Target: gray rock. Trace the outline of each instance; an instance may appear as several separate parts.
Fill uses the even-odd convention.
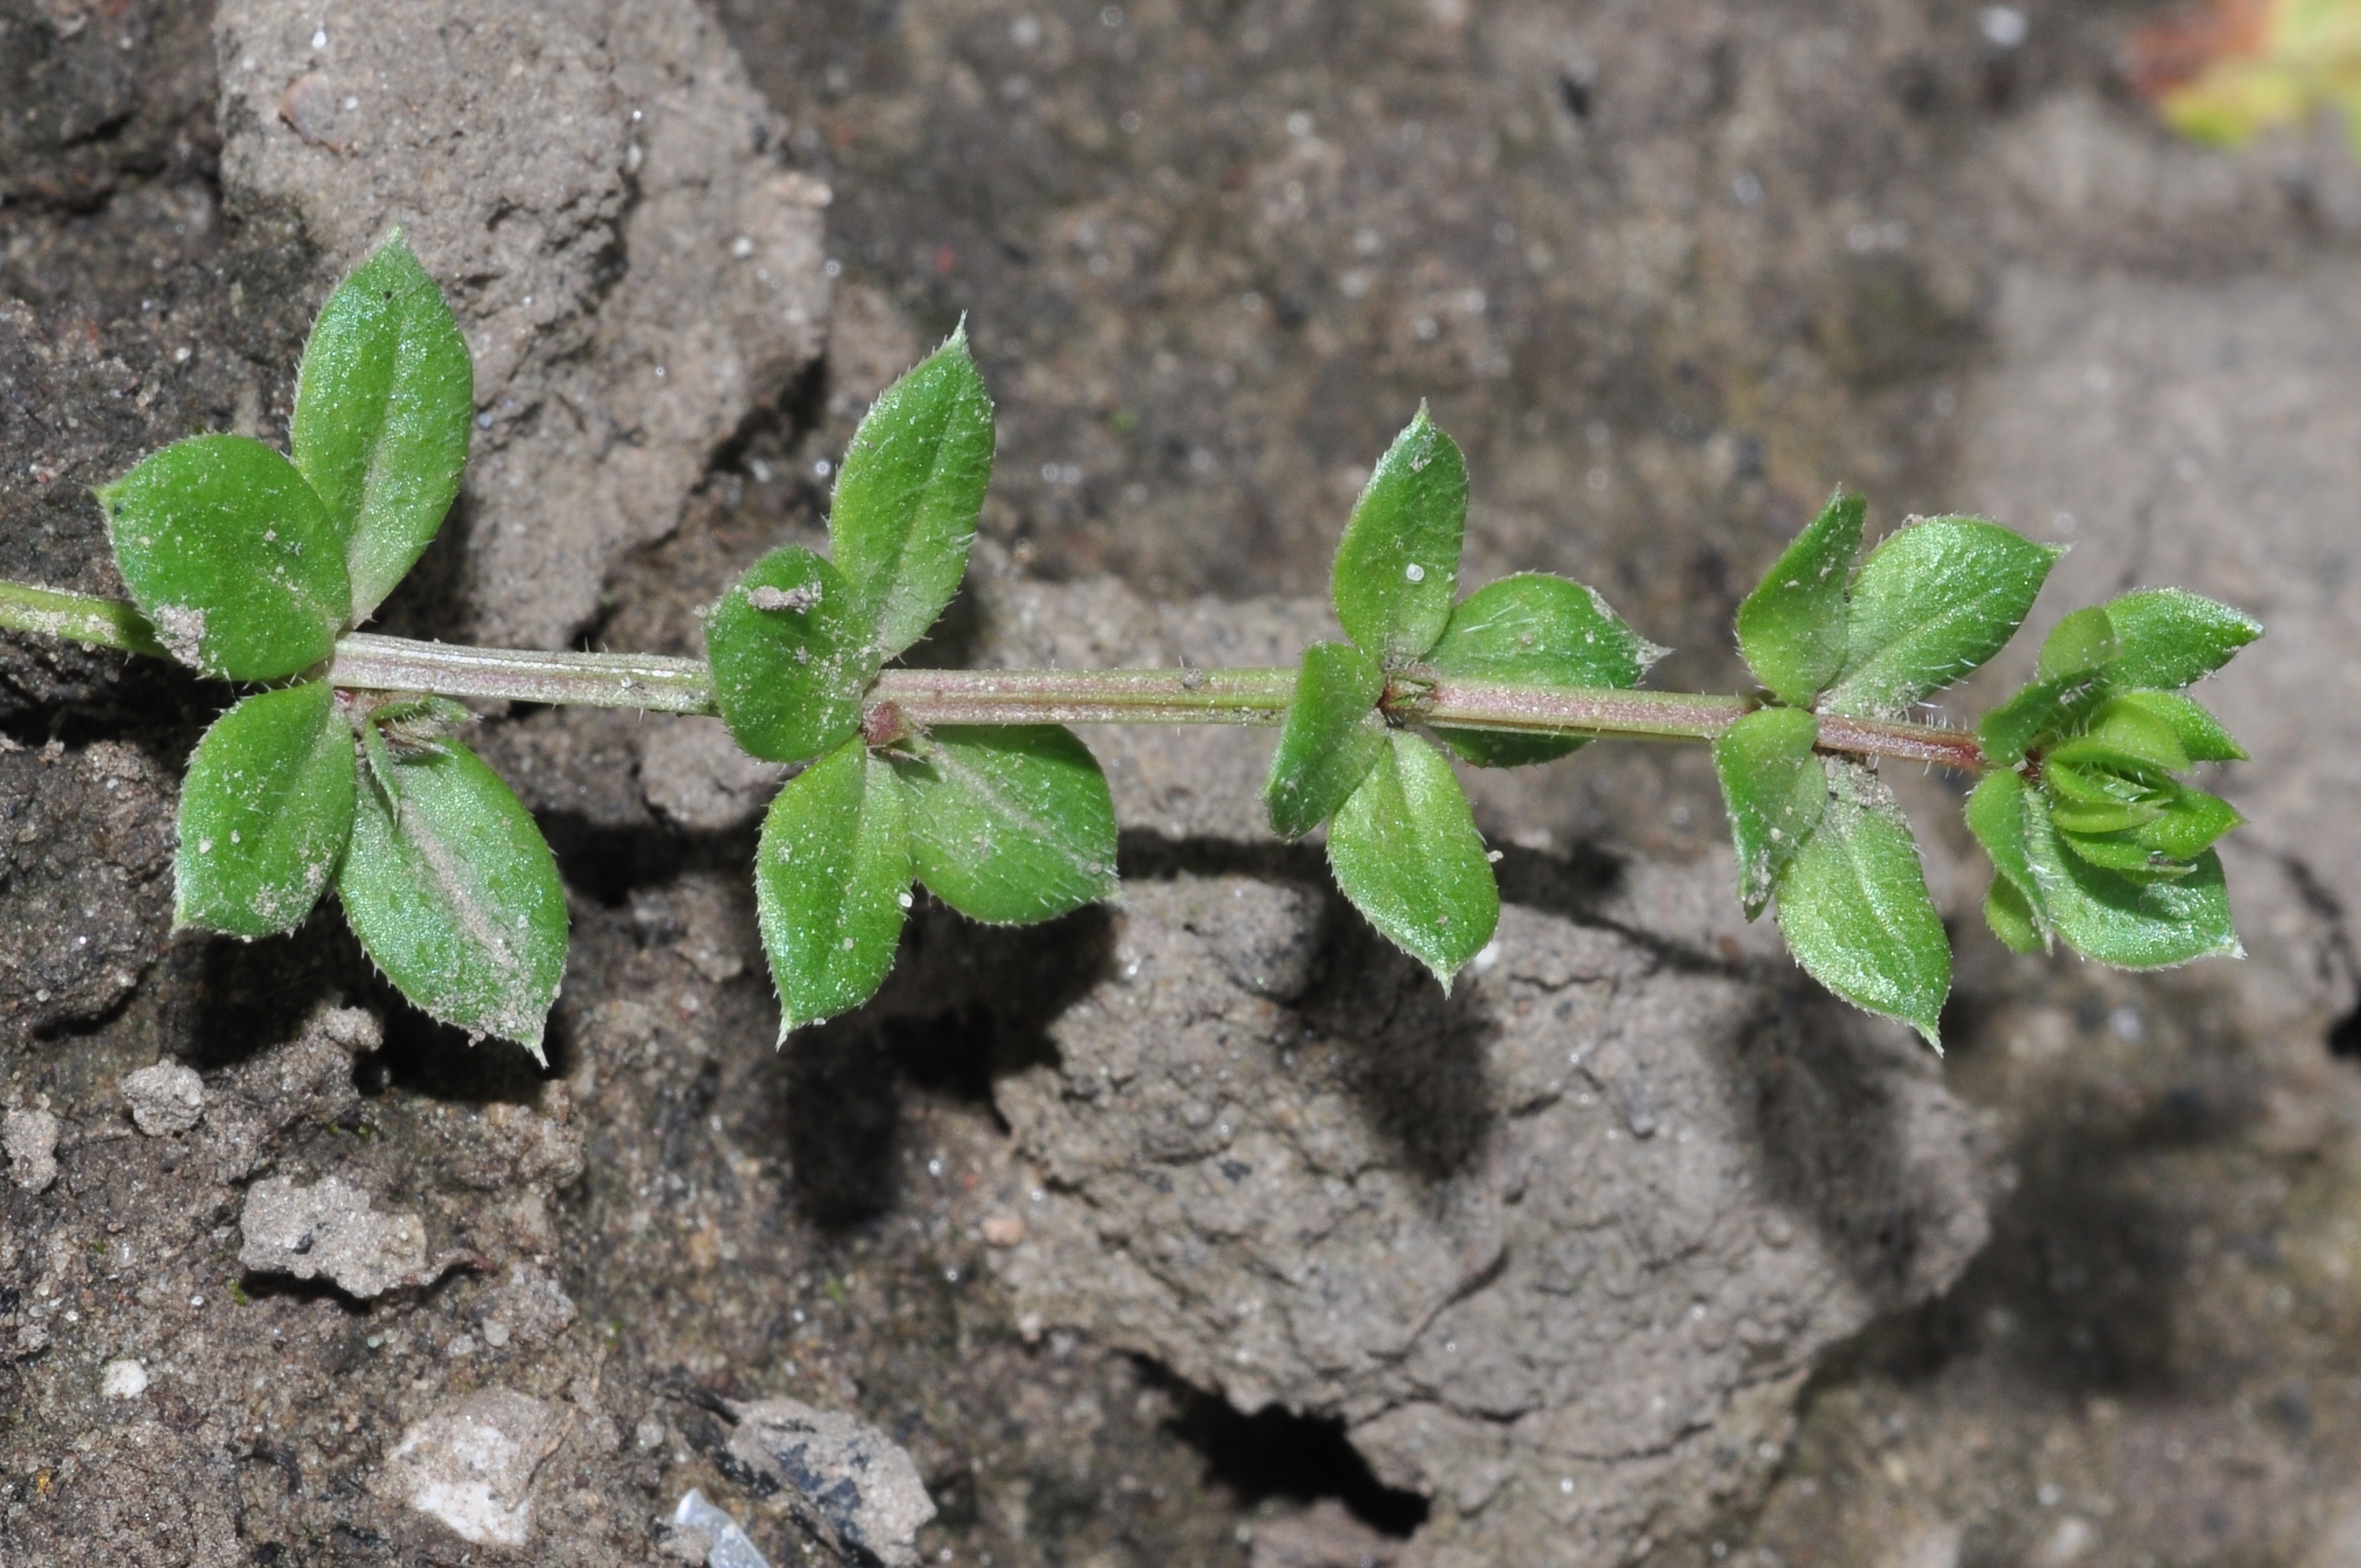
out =
[[[134,1123],[141,1133],[152,1136],[168,1136],[188,1132],[201,1121],[206,1104],[203,1080],[194,1069],[177,1062],[161,1061],[126,1076],[119,1086],[131,1109]]]
[[[787,770],[784,766],[754,758],[739,749],[719,719],[687,718],[668,722],[648,732],[642,744],[642,782],[648,805],[665,819],[688,829],[722,829],[748,821],[767,808]]]
[[[1326,1498],[1302,1512],[1257,1523],[1253,1529],[1251,1568],[1389,1568],[1400,1561],[1404,1544],[1380,1533],[1352,1516],[1340,1502]]]
[[[21,1108],[9,1111],[0,1121],[0,1151],[5,1151],[12,1166],[12,1179],[18,1188],[36,1193],[44,1191],[56,1181],[60,1170],[54,1152],[61,1132],[60,1119],[48,1110]]]
[[[908,1453],[884,1433],[851,1416],[782,1398],[742,1406],[728,1448],[748,1484],[763,1496],[781,1496],[801,1522],[857,1563],[905,1568],[918,1562],[916,1533],[937,1514]]]
[[[423,1283],[428,1277],[424,1225],[414,1213],[372,1213],[368,1194],[332,1176],[306,1189],[280,1177],[258,1181],[247,1192],[240,1220],[243,1240],[238,1256],[241,1266],[255,1272],[286,1274],[300,1279],[324,1277],[352,1296],[367,1299],[401,1286]]]
[[[509,1389],[488,1388],[443,1407],[406,1429],[389,1458],[379,1487],[472,1544],[520,1548],[534,1534],[534,1511],[531,1490],[536,1471],[566,1435],[561,1412],[551,1404]]]
[[[1434,1514],[1407,1560],[1444,1564],[1511,1561],[1543,1538],[1598,1562],[1761,1486],[1789,1416],[1793,1390],[1828,1345],[1949,1284],[1985,1240],[1984,1171],[1969,1114],[1945,1092],[1933,1058],[1894,1030],[1868,1025],[1766,963],[1731,959],[1678,924],[1627,925],[1635,909],[1683,906],[1645,884],[1573,916],[1510,905],[1494,948],[1451,997],[1350,921],[1323,940],[1324,896],[1257,879],[1180,877],[1127,887],[1110,977],[1050,1025],[1055,1060],[1000,1082],[997,1102],[1038,1177],[1027,1242],[991,1255],[1025,1310],[1148,1354],[1248,1411],[1273,1404],[1341,1419],[1382,1480],[1430,1497]],[[1261,985],[1297,950],[1325,951],[1317,979]],[[1722,891],[1720,865],[1672,875]]]
[[[479,429],[466,486],[474,636],[530,646],[558,646],[595,611],[600,585],[620,552],[668,533],[710,450],[818,353],[828,304],[820,247],[827,187],[774,161],[785,131],[750,85],[735,51],[700,7],[623,0],[504,1],[462,9],[375,5],[324,14],[288,0],[231,0],[216,12],[225,184],[249,197],[292,205],[333,269],[348,268],[398,223],[453,301],[474,355]]]

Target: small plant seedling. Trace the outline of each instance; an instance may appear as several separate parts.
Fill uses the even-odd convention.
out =
[[[1474,767],[1530,766],[1612,735],[1708,742],[1727,804],[1746,916],[1772,910],[1796,961],[1836,995],[1938,1041],[1951,957],[1908,827],[1877,770],[1881,759],[1931,762],[1979,775],[1966,821],[1995,867],[1985,914],[1999,939],[2023,953],[2065,946],[2106,964],[2148,969],[2238,950],[2214,841],[2242,818],[2184,775],[2246,754],[2188,691],[2262,631],[2238,611],[2179,589],[2141,590],[2065,617],[2044,644],[2036,678],[1963,731],[1909,717],[1993,656],[2015,633],[2061,551],[1971,517],[1914,520],[1862,556],[1865,504],[1840,491],[1741,604],[1737,641],[1761,691],[1730,697],[1639,689],[1658,651],[1580,583],[1526,573],[1458,593],[1468,478],[1461,452],[1422,407],[1378,462],[1344,528],[1332,585],[1344,641],[1313,645],[1298,670],[928,671],[896,665],[959,589],[991,472],[994,411],[961,332],[884,392],[862,420],[837,473],[828,554],[781,548],[755,562],[708,612],[708,659],[456,648],[357,631],[432,541],[460,483],[474,407],[467,354],[442,294],[397,234],[331,294],[303,356],[289,454],[240,436],[200,435],[167,446],[97,493],[132,604],[0,582],[0,626],[174,659],[243,690],[191,757],[179,809],[175,924],[250,938],[293,929],[331,887],[372,960],[435,1019],[535,1050],[564,971],[567,915],[554,857],[515,795],[457,739],[470,696],[718,714],[746,752],[796,767],[765,814],[754,869],[759,919],[785,1031],[857,1008],[888,973],[917,886],[976,921],[1039,923],[1115,892],[1117,821],[1104,776],[1070,723],[1270,723],[1280,731],[1263,795],[1274,831],[1295,839],[1325,827],[1328,861],[1347,900],[1445,986],[1493,937],[1499,902],[1490,858],[1447,753]]]

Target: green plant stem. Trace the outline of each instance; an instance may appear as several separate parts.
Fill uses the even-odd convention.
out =
[[[866,731],[873,743],[933,726],[1036,724],[1278,724],[1294,694],[1292,669],[1019,671],[888,669],[869,692]],[[708,715],[717,713],[709,673],[701,661],[657,655],[500,650],[350,633],[340,641],[324,674],[337,687]],[[1388,688],[1387,707],[1400,718],[1429,724],[1504,731],[1710,741],[1757,704],[1742,696],[1398,678]],[[121,651],[163,656],[164,652],[131,605],[0,580],[0,629],[31,631]],[[1920,724],[1821,716],[1817,745],[1824,751],[1928,762],[1976,773],[1987,767],[1973,733]]]
[[[124,601],[0,580],[0,628],[56,637],[93,646],[159,657],[168,656],[153,630],[133,605]]]

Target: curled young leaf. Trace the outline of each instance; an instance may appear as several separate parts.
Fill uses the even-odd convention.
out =
[[[2028,814],[2041,807],[2019,775],[2004,768],[1987,773],[1971,795],[1965,812],[1967,824],[1994,866],[1997,884],[2004,884],[2013,891],[2014,901],[2002,910],[2003,916],[2020,917],[2046,950],[2053,935],[2038,876],[2028,851]],[[2013,947],[2017,947],[2015,926],[2005,928],[1994,920],[1994,932]],[[1987,918],[1993,920],[1993,905],[1987,899]]]
[[[1840,673],[1848,648],[1846,596],[1853,559],[1859,548],[1865,517],[1865,499],[1838,491],[1820,513],[1786,549],[1740,606],[1736,622],[1741,652],[1758,680],[1784,704],[1806,708]]]
[[[1379,460],[1352,512],[1335,557],[1332,590],[1341,623],[1355,643],[1389,666],[1422,658],[1444,632],[1455,597],[1467,499],[1465,460],[1453,440],[1433,424],[1424,404]]]
[[[2132,690],[2108,698],[2106,707],[2137,710],[2169,729],[2189,762],[2245,761],[2248,755],[2210,711],[2180,693],[2151,690]],[[2094,719],[2094,729],[2103,721]]]
[[[2047,950],[2050,938],[2046,929],[2037,923],[2029,904],[2017,885],[2005,878],[1995,876],[1987,894],[1983,909],[1988,927],[2004,945],[2021,955]]]
[[[972,918],[993,924],[1027,924],[1050,918],[1116,893],[1117,829],[1111,795],[1098,764],[1082,741],[1063,727],[1016,726],[1003,728],[937,728],[918,755],[888,753],[888,760],[906,791],[913,860],[917,875],[945,904]]]
[[[2082,735],[2052,750],[2050,756],[2073,761],[2076,748],[2087,748],[2092,755],[2102,750],[2112,755],[2130,758],[2146,769],[2169,773],[2186,770],[2191,762],[2180,740],[2178,729],[2169,718],[2138,703],[2112,698],[2100,705],[2087,721]]]
[[[1742,717],[1713,743],[1713,757],[1730,821],[1738,864],[1740,900],[1749,921],[1758,916],[1768,902],[1782,872],[1818,824],[1828,795],[1827,774],[1815,751],[1818,720],[1810,711],[1793,707],[1764,707]]]
[[[264,682],[294,674],[327,657],[350,614],[351,593],[340,536],[308,482],[289,460],[264,444],[236,435],[189,437],[153,454],[121,479],[97,490],[122,576],[136,603],[172,656],[211,675]]]
[[[2248,615],[2210,599],[2179,589],[2142,590],[2118,598],[2105,607],[2121,648],[2111,674],[2117,687],[2178,690],[2213,673],[2264,631],[2260,623]]]
[[[1830,992],[1865,1009],[1906,1022],[1939,1051],[1939,1015],[1951,979],[1948,937],[1927,889],[1915,839],[1885,786],[1859,762],[1832,759],[1826,764],[1831,792],[1818,827],[1787,866],[1777,888],[1777,918],[1789,948],[1802,967]]]
[[[1946,516],[1914,523],[1887,537],[1855,576],[1848,604],[1848,650],[1842,672],[1820,706],[1825,712],[1858,717],[1897,718],[1927,695],[1972,673],[2003,646],[2022,621],[2062,549],[2035,543],[2008,530],[1974,519]]]
[[[905,793],[890,764],[870,754],[856,738],[818,760],[783,787],[765,817],[755,866],[759,926],[782,1006],[781,1033],[847,1012],[873,996],[892,965],[907,907],[913,870]]]
[[[501,780],[464,746],[448,741],[402,759],[373,748],[371,778],[359,787],[354,830],[335,883],[349,923],[375,963],[421,1011],[458,1028],[515,1041],[539,1057],[545,1016],[557,993],[566,959],[568,912],[554,858],[531,817]]]
[[[2105,609],[2092,606],[2071,612],[2063,618],[2046,639],[2038,659],[2037,678],[2044,682],[2074,677],[2090,677],[2103,672],[2119,655],[2120,646]]]
[[[1631,688],[1663,651],[1638,635],[1593,589],[1561,576],[1530,572],[1499,580],[1476,592],[1455,609],[1442,637],[1425,657],[1431,668],[1448,678],[1579,687]],[[1587,743],[1585,738],[1520,734],[1437,726],[1436,734],[1462,759],[1478,766],[1509,767],[1542,762],[1562,757]]]
[[[302,363],[290,439],[293,462],[310,482],[342,538],[351,585],[350,619],[364,620],[404,576],[438,531],[457,490],[467,459],[474,410],[469,352],[443,294],[398,232],[337,287],[315,321]]]
[[[923,636],[951,600],[961,579],[990,476],[994,449],[993,407],[972,357],[962,325],[942,346],[881,392],[859,425],[841,462],[829,524],[836,565],[868,609],[882,656],[896,655]]]
[[[2036,742],[2071,722],[2076,707],[2085,705],[2093,692],[2093,677],[2083,674],[2071,674],[2031,682],[1982,717],[1977,727],[1978,742],[1986,761],[1997,767],[2011,767],[2022,761]]]
[[[2136,841],[2155,853],[2178,861],[2189,861],[2202,853],[2222,836],[2245,824],[2245,817],[2225,801],[2203,792],[2176,784],[2169,790],[2165,809],[2158,818],[2133,830]]]
[[[1490,863],[1461,787],[1444,757],[1413,734],[1394,729],[1378,762],[1330,823],[1327,857],[1341,891],[1383,936],[1427,967],[1447,992],[1455,974],[1490,939],[1498,922],[1499,895]]]
[[[755,564],[714,606],[705,629],[718,705],[733,737],[749,754],[776,762],[802,762],[828,751],[860,730],[863,695],[879,669],[882,654],[871,636],[868,611],[833,565],[809,550],[797,546],[774,550]]]
[[[1301,839],[1332,816],[1367,774],[1387,744],[1388,727],[1376,707],[1384,691],[1386,677],[1375,661],[1353,644],[1323,642],[1306,650],[1263,793],[1272,829],[1285,839]]]
[[[356,765],[352,731],[336,712],[334,695],[324,683],[313,682],[247,696],[207,729],[190,762],[180,798],[175,870],[175,925],[252,938],[291,930],[313,910],[345,851],[355,815]]]

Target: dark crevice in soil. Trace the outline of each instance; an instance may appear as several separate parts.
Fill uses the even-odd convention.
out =
[[[609,908],[623,905],[633,893],[673,883],[686,872],[722,872],[737,877],[753,863],[758,833],[756,824],[722,830],[685,830],[664,826],[620,827],[596,821],[576,813],[545,811],[535,814],[568,886]]]
[[[1205,1457],[1207,1480],[1234,1493],[1243,1508],[1274,1497],[1307,1504],[1333,1497],[1366,1525],[1397,1539],[1408,1539],[1430,1517],[1429,1500],[1414,1492],[1386,1486],[1350,1442],[1342,1420],[1301,1415],[1274,1405],[1247,1415],[1217,1396],[1194,1387],[1155,1363],[1141,1360],[1145,1378],[1171,1396],[1180,1409],[1168,1429]]]
[[[974,926],[930,901],[921,905],[905,938],[894,975],[879,1000],[848,1015],[791,1035],[785,1044],[788,1088],[782,1110],[797,1208],[829,1232],[854,1228],[891,1211],[901,1198],[906,1100],[916,1092],[984,1110],[1005,1134],[991,1093],[994,1080],[1056,1059],[1048,1025],[1102,978],[1111,961],[1114,920],[1103,907],[1089,907],[1043,927],[1016,929]]]
[[[379,1094],[397,1086],[432,1098],[465,1103],[531,1102],[545,1077],[568,1071],[572,1047],[562,1013],[553,1014],[544,1046],[550,1066],[544,1070],[522,1048],[506,1041],[471,1042],[466,1032],[438,1023],[408,1003],[368,959],[331,896],[294,933],[247,942],[220,937],[183,938],[170,955],[195,1015],[191,1034],[200,1050],[192,1065],[208,1069],[228,1067],[300,1034],[306,1020],[323,1004],[366,1006],[376,1012],[384,1023],[385,1045],[356,1061],[355,1082],[365,1093]]]
[[[2326,1035],[2326,1044],[2331,1054],[2340,1058],[2350,1060],[2361,1058],[2361,1006],[2357,1006],[2334,1023]]]

